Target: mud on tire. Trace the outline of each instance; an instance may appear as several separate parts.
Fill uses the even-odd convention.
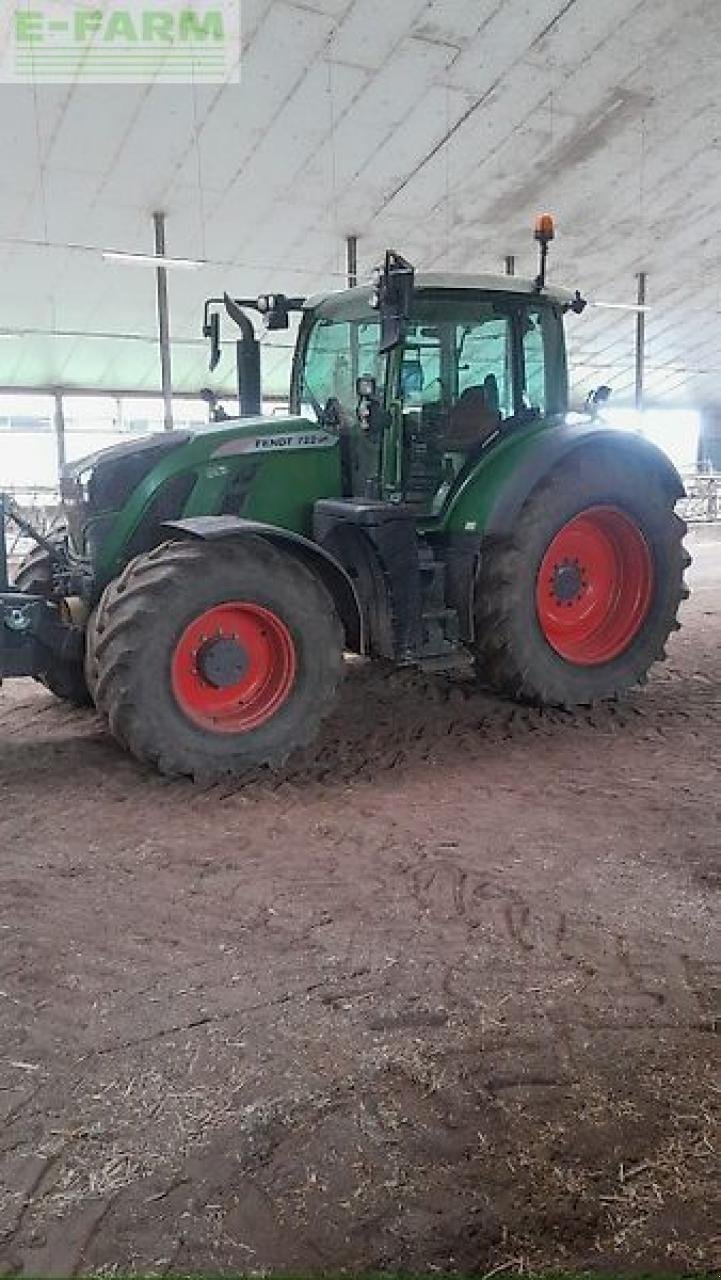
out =
[[[255,765],[280,766],[293,750],[313,740],[334,703],[343,668],[343,630],[330,594],[311,570],[290,555],[272,547],[261,538],[249,536],[234,543],[168,542],[133,560],[103,594],[90,632],[89,659],[97,706],[106,717],[113,736],[138,759],[151,764],[167,775],[187,775],[202,781],[236,775]],[[194,620],[230,601],[241,601],[279,620],[293,643],[294,677],[278,709],[256,726],[240,731],[217,731],[193,720],[180,701],[173,676],[175,656]]]
[[[510,537],[489,542],[483,551],[476,596],[476,655],[479,678],[500,692],[525,702],[572,707],[618,696],[645,680],[652,665],[666,656],[665,646],[670,633],[680,627],[676,617],[680,603],[688,594],[682,576],[691,559],[682,546],[687,527],[674,511],[675,502],[657,472],[642,472],[612,456],[608,449],[587,449],[551,473],[529,498]],[[653,588],[646,616],[628,646],[611,660],[584,666],[568,660],[555,651],[542,631],[536,606],[537,579],[544,556],[558,531],[582,512],[601,507],[616,508],[636,526],[648,548],[653,569]]]

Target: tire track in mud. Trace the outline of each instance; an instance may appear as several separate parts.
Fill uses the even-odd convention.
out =
[[[241,780],[194,789],[214,802],[235,798],[240,790],[251,800],[273,793],[292,805],[295,797],[310,786],[333,790],[342,785],[369,782],[416,767],[434,765],[445,767],[461,759],[484,758],[492,748],[527,744],[534,751],[542,740],[568,742],[623,734],[661,741],[688,726],[691,713],[696,734],[701,720],[713,725],[718,711],[709,703],[705,684],[687,680],[681,688],[657,677],[645,693],[632,695],[625,701],[572,712],[521,706],[498,699],[468,679],[385,668],[382,664],[351,665],[337,708],[315,745],[293,756],[281,772],[249,769]],[[35,697],[12,695],[0,714],[5,736],[15,739],[13,753],[28,757],[23,769],[43,764],[37,737],[45,738],[49,767],[57,762],[57,750],[80,752],[90,769],[121,768],[130,782],[149,778],[149,771],[121,754],[106,734],[101,718],[92,712],[69,710],[40,688]],[[182,789],[190,784],[165,782]]]
[[[162,781],[111,746],[96,716],[66,712],[41,690],[2,689],[1,722],[12,733],[0,755],[4,834],[0,862],[0,942],[11,959],[0,982],[0,1075],[11,1058],[9,1117],[0,1163],[15,1209],[27,1177],[11,1156],[58,1151],[0,1265],[30,1274],[59,1261],[82,1271],[115,1263],[148,1271],[162,1258],[180,1271],[262,1269],[272,1263],[352,1269],[357,1252],[365,1267],[489,1271],[519,1256],[536,1270],[612,1268],[619,1252],[637,1269],[712,1266],[720,1213],[718,1177],[705,1138],[715,1147],[721,998],[718,690],[721,686],[717,612],[709,623],[701,610],[672,648],[673,662],[627,703],[573,716],[511,706],[464,682],[372,668],[352,668],[339,706],[316,750],[297,757],[285,774],[205,789]],[[116,1197],[92,1236],[94,1207],[107,1194]],[[63,1253],[63,1233],[82,1253]],[[242,1212],[246,1193],[258,1214]]]
[[[645,938],[608,930],[607,923],[574,916],[544,901],[534,907],[521,889],[445,859],[427,860],[410,873],[411,895],[423,917],[441,926],[448,924],[460,927],[467,940],[478,940],[479,929],[491,940],[495,967],[505,974],[511,990],[516,987],[519,968],[524,971],[524,960],[536,973],[536,992],[544,991],[550,970],[553,988],[565,982],[582,991],[601,1019],[612,1018],[616,1025],[636,1025],[641,1016],[651,1025],[703,1029],[709,1013],[699,996],[697,972],[690,977],[687,954],[666,937],[660,944],[651,933]],[[464,990],[463,973],[466,969],[466,984],[473,969],[482,978],[477,951],[465,948],[449,968],[443,983],[446,995],[469,1004],[469,992]],[[711,990],[721,970],[711,967],[709,972]]]

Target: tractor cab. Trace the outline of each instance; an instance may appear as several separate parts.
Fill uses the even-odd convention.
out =
[[[410,503],[419,514],[436,514],[483,451],[520,425],[565,414],[568,397],[563,315],[575,302],[572,294],[556,289],[538,292],[534,281],[500,276],[419,275],[414,278],[407,309],[392,346],[384,344],[382,317],[375,288],[356,288],[305,303],[291,384],[291,412],[313,417],[342,436],[345,496]]]
[[[237,363],[241,419],[260,414],[260,346],[247,310],[257,310],[269,330],[288,329],[290,312],[302,312],[290,386],[290,415],[315,423],[339,443],[341,496],[344,500],[402,504],[419,519],[440,517],[483,454],[520,429],[563,418],[569,403],[563,316],[568,311],[581,312],[586,305],[580,295],[546,285],[547,250],[554,235],[553,219],[543,214],[534,232],[541,249],[536,279],[487,275],[419,274],[401,255],[389,249],[371,285],[305,299],[270,293],[257,299],[214,298],[206,302],[204,331],[211,344],[211,370],[220,358],[220,311],[223,307],[238,328]]]

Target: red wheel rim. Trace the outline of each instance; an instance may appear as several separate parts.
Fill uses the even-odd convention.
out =
[[[651,552],[639,527],[628,515],[611,506],[596,506],[583,511],[562,527],[552,540],[541,562],[536,584],[536,609],[542,632],[553,649],[566,660],[580,666],[591,666],[610,662],[627,650],[643,626],[651,605],[654,578]]]
[[[202,728],[219,733],[242,733],[257,728],[276,714],[289,695],[296,676],[296,654],[294,642],[285,623],[272,611],[255,603],[229,602],[210,608],[193,620],[182,633],[172,656],[171,681],[176,702],[187,717]]]

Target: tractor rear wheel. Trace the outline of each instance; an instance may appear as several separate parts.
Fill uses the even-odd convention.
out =
[[[106,716],[112,733],[132,754],[168,775],[186,775],[204,781],[235,775],[252,766],[282,764],[292,751],[312,740],[333,705],[343,670],[344,633],[333,602],[324,585],[306,566],[256,536],[230,543],[170,542],[134,559],[103,594],[92,626],[90,662],[97,706]]]
[[[92,705],[92,701],[81,662],[73,663],[55,659],[45,672],[37,679],[60,699],[79,707]],[[14,585],[17,589],[32,595],[42,596],[49,600],[52,596],[53,588],[50,556],[44,548],[38,546],[23,559],[15,576]]]
[[[690,559],[682,545],[687,526],[674,513],[674,498],[654,471],[642,474],[605,450],[589,449],[555,470],[527,501],[511,538],[491,543],[483,553],[476,600],[476,648],[479,676],[498,690],[524,701],[570,707],[619,696],[645,680],[653,663],[664,658],[668,635],[679,627],[677,615],[680,602],[688,595],[682,578]]]

